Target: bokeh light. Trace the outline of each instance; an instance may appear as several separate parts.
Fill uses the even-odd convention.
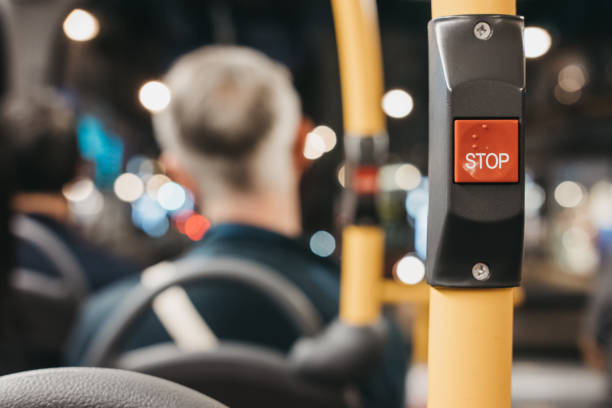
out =
[[[157,238],[164,236],[168,232],[170,224],[168,218],[164,216],[158,223],[154,224],[143,224],[143,231],[148,235],[152,237]]]
[[[417,167],[411,164],[403,164],[398,167],[395,171],[394,178],[396,185],[401,189],[407,191],[413,190],[414,188],[418,187],[421,181],[421,173]]]
[[[554,191],[554,197],[557,203],[561,206],[567,208],[572,208],[578,206],[582,202],[584,194],[583,189],[578,183],[571,181],[564,181],[557,186]]]
[[[339,183],[344,189],[346,186],[346,167],[343,163],[338,170],[337,177]]]
[[[594,224],[599,229],[612,229],[612,184],[606,180],[600,180],[592,186],[590,190],[589,211]]]
[[[417,167],[408,163],[397,163],[395,164],[387,164],[380,167],[379,169],[377,182],[381,191],[392,191],[401,190],[408,191],[412,190],[420,185],[422,179],[422,175]]]
[[[75,201],[70,201],[70,211],[82,220],[82,221],[87,222],[95,219],[102,211],[104,207],[104,196],[95,188],[83,200]]]
[[[192,240],[195,241],[199,241],[210,227],[210,221],[206,218],[200,214],[194,213],[187,218],[184,223],[184,234]]]
[[[164,110],[169,104],[171,100],[171,93],[169,88],[163,83],[159,81],[149,81],[142,85],[139,91],[139,100],[144,107],[151,112],[155,113]]]
[[[389,116],[393,118],[403,118],[409,115],[413,111],[414,103],[412,96],[404,90],[400,89],[393,89],[385,93],[382,100],[383,111]]]
[[[575,64],[571,64],[566,66],[559,72],[558,77],[558,84],[560,88],[566,92],[571,93],[579,91],[586,85],[587,81],[587,76],[583,68]]]
[[[398,261],[394,269],[396,278],[403,283],[413,285],[422,281],[425,275],[425,266],[422,260],[414,255],[406,255]]]
[[[195,213],[193,210],[178,210],[172,214],[172,218],[175,224],[176,229],[182,234],[185,234],[185,224],[187,220],[191,215]]]
[[[558,83],[554,89],[554,95],[558,102],[564,105],[572,105],[576,103],[581,99],[582,95],[582,91],[580,90],[573,92],[568,92],[562,89]]]
[[[527,182],[525,185],[525,212],[527,216],[533,216],[537,215],[539,211],[542,207],[545,202],[546,198],[546,194],[544,188],[534,182]]]
[[[167,218],[167,211],[162,208],[156,201],[147,195],[143,195],[140,199],[133,203],[132,208],[132,220],[136,226],[137,226],[150,236],[155,237],[163,236],[169,230],[169,222]]]
[[[320,137],[323,142],[324,148],[324,152],[328,152],[332,150],[336,146],[337,142],[337,136],[333,129],[327,126],[322,125],[314,128],[310,133],[314,133]]]
[[[62,190],[64,197],[68,200],[72,202],[77,202],[82,201],[88,198],[93,192],[95,188],[94,184],[92,180],[88,178],[83,178],[75,180],[75,181],[64,186]]]
[[[325,142],[322,136],[317,133],[311,132],[307,134],[303,153],[305,158],[310,160],[314,160],[320,158],[326,151],[326,147]]]
[[[525,56],[528,58],[537,58],[543,56],[550,50],[552,43],[552,38],[549,32],[543,28],[534,26],[524,28],[524,44]]]
[[[326,231],[320,230],[313,234],[310,240],[310,248],[313,253],[321,257],[327,257],[334,253],[336,247],[336,243],[335,239],[332,234]]]
[[[141,162],[137,173],[138,174],[142,177],[143,176],[149,176],[153,174],[158,170],[159,166],[157,161],[152,159],[147,158]]]
[[[149,196],[153,199],[157,199],[157,194],[160,188],[165,184],[172,181],[166,176],[161,174],[154,174],[147,180],[146,187],[146,191]]]
[[[565,253],[563,266],[565,271],[578,276],[588,276],[599,265],[600,257],[596,249],[593,244],[590,234],[582,227],[574,225],[565,230],[561,236],[561,240]]]
[[[180,209],[185,204],[186,200],[186,193],[183,187],[178,184],[174,182],[168,182],[163,185],[158,189],[157,194],[157,200],[161,207],[169,211],[174,211]]]
[[[148,160],[148,157],[141,154],[136,154],[132,156],[127,160],[125,167],[126,172],[135,174],[139,174],[141,166],[144,161]]]
[[[144,192],[144,185],[141,179],[136,175],[132,173],[124,173],[117,178],[114,183],[114,191],[118,198],[123,201],[128,202],[133,202],[140,198]]]
[[[68,38],[74,41],[82,42],[91,40],[97,36],[99,32],[99,23],[96,17],[88,11],[78,8],[71,11],[65,19],[63,23],[63,31]]]

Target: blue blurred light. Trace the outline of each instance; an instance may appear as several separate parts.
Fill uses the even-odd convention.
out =
[[[151,231],[159,231],[165,228],[167,232],[167,227],[163,227],[168,223],[167,215],[167,211],[160,207],[158,203],[147,195],[143,195],[142,197],[132,204],[132,220],[134,224],[147,233],[152,236]]]
[[[136,154],[128,159],[125,166],[126,172],[127,172],[135,174],[139,174],[141,165],[148,158],[145,156],[140,154]]]
[[[143,227],[143,231],[148,235],[152,237],[160,237],[166,234],[169,229],[170,224],[168,218],[164,217],[161,221],[155,224],[145,224]]]
[[[335,251],[336,245],[335,239],[329,232],[320,230],[314,233],[310,240],[310,248],[313,253],[321,257],[327,257],[331,255]]]
[[[120,173],[121,169],[123,154],[123,142],[117,135],[106,131],[101,121],[93,115],[84,115],[80,119],[77,125],[77,134],[79,147],[82,157],[95,163],[95,181],[98,186],[105,187],[109,187]]]
[[[421,259],[425,259],[426,255],[427,233],[428,201],[428,180],[424,177],[418,188],[409,192],[406,197],[406,210],[409,216],[414,219],[415,235],[415,250],[417,254]]]
[[[426,259],[427,235],[427,225],[428,207],[423,205],[415,218],[415,250],[418,256],[422,259]]]

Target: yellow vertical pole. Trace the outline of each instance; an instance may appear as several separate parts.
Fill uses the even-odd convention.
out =
[[[381,296],[380,298],[384,260],[384,234],[378,226],[363,226],[354,225],[346,227],[343,234],[342,267],[340,303],[340,317],[344,323],[358,326],[371,324],[377,321],[380,315]]]
[[[367,138],[380,137],[385,134],[385,121],[381,106],[383,87],[382,63],[377,11],[375,0],[332,0],[332,4],[338,49],[342,94],[344,125],[346,143],[354,143],[350,138]],[[381,304],[381,283],[384,261],[384,233],[378,225],[362,225],[354,219],[354,225],[347,226],[343,233],[342,269],[340,301],[340,319],[345,323],[353,325],[367,325],[375,322],[379,319]],[[349,164],[357,166],[364,164],[357,162]],[[366,192],[373,195],[375,190]],[[358,195],[364,192],[353,191]],[[359,160],[353,156],[352,160]]]
[[[428,367],[428,408],[511,408],[512,332],[513,316],[513,289],[456,289],[431,287],[430,292],[430,325]],[[449,15],[474,14],[516,14],[516,0],[432,0],[432,14],[434,18]]]
[[[471,14],[499,14],[512,15],[516,14],[516,0],[432,0],[432,18],[435,18],[443,16]]]
[[[365,137],[372,137],[385,130],[385,121],[381,106],[381,101],[383,90],[382,61],[376,4],[376,0],[332,0],[332,4],[339,60],[341,82],[344,129],[348,136]]]
[[[513,319],[513,289],[449,289],[431,288],[430,297],[430,323],[428,370],[429,376],[428,408],[509,408],[511,404],[512,325]]]

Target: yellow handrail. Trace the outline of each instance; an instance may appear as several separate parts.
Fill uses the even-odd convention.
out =
[[[514,293],[513,288],[495,289],[453,289],[431,287],[430,292],[430,301],[428,375],[428,408],[511,408],[511,399],[512,334]],[[481,14],[516,14],[516,0],[432,0],[432,14],[433,18],[450,15]]]
[[[432,18],[435,18],[443,16],[469,14],[499,14],[512,15],[516,14],[516,0],[432,0]]]
[[[350,137],[377,137],[385,133],[385,121],[381,106],[381,101],[383,88],[382,61],[376,4],[375,0],[332,0],[340,67],[345,136]],[[340,319],[347,324],[356,325],[366,325],[374,323],[379,318],[381,306],[380,289],[384,260],[384,235],[382,229],[375,225],[350,225],[343,231],[343,247],[340,304]]]
[[[376,0],[332,0],[332,4],[340,68],[344,125],[345,131],[348,135],[366,137],[375,135],[385,130],[385,121],[381,106],[383,87],[382,62]]]

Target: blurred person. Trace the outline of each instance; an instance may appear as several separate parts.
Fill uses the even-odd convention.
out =
[[[81,161],[79,152],[74,114],[62,98],[49,89],[39,89],[27,95],[9,99],[5,102],[1,114],[2,131],[10,140],[16,175],[16,193],[12,203],[13,209],[19,217],[14,228],[17,236],[17,268],[36,272],[55,277],[63,275],[66,271],[57,270],[62,266],[54,259],[59,256],[67,257],[74,272],[82,275],[86,289],[94,291],[118,279],[136,272],[137,268],[126,261],[113,256],[87,242],[70,222],[70,211],[68,202],[62,193],[62,188],[77,178]],[[31,239],[25,239],[21,233],[23,226],[28,229]]]
[[[80,161],[74,115],[61,97],[49,89],[36,89],[27,94],[7,98],[0,109],[0,137],[6,144],[3,153],[10,154],[11,165],[2,176],[10,173],[14,187],[10,205],[13,216],[10,223],[11,241],[14,246],[14,261],[3,283],[8,312],[4,317],[9,326],[5,333],[11,338],[9,356],[22,356],[18,364],[11,364],[7,371],[41,368],[59,365],[67,338],[81,302],[88,292],[98,290],[113,281],[137,272],[137,268],[88,243],[71,223],[69,205],[62,193],[62,188],[77,177]],[[2,222],[9,222],[7,217]]]
[[[163,151],[162,159],[171,177],[197,192],[201,211],[214,223],[202,240],[181,259],[199,259],[203,263],[215,257],[245,258],[269,267],[297,286],[312,302],[326,323],[331,322],[338,314],[339,265],[313,255],[299,238],[302,233],[300,209],[299,184],[306,163],[303,152],[306,135],[311,127],[302,117],[299,97],[285,68],[256,51],[239,47],[215,47],[201,48],[179,59],[165,77],[172,96],[169,108],[153,117],[157,137]],[[187,292],[208,326],[218,338],[256,344],[287,352],[300,335],[295,327],[276,306],[259,294],[236,285],[227,286],[220,283],[197,288],[188,286]],[[396,328],[390,324],[392,331],[384,363],[361,389],[366,406],[399,407],[403,404],[406,359],[404,345]],[[68,364],[79,364],[85,349],[120,303],[140,281],[134,278],[112,286],[91,300],[84,310],[69,351]],[[124,351],[172,340],[151,311],[124,342]]]

